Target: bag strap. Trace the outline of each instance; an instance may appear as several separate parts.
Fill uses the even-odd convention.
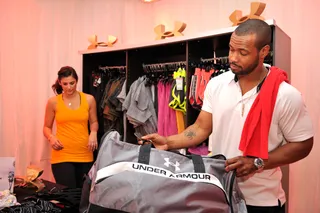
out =
[[[196,155],[192,154],[191,157],[194,165],[194,169],[195,173],[205,173],[205,168],[203,160],[201,156],[200,155]]]
[[[141,145],[140,148],[139,152],[138,163],[149,165],[150,159],[151,147],[153,146],[150,144],[144,144],[146,145]],[[201,156],[200,155],[196,155],[192,154],[191,157],[193,162],[194,168],[194,172],[197,173],[205,173],[205,168],[203,160]]]
[[[229,198],[231,213],[234,213],[233,200],[233,191],[236,175],[236,171],[230,171],[232,172],[230,184],[229,193]]]
[[[144,144],[146,145],[141,145],[140,148],[139,152],[138,163],[150,165],[149,164],[150,159],[151,147],[153,145],[149,144]]]

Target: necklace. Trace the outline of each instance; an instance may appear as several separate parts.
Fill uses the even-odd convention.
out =
[[[248,97],[246,102],[244,104],[243,99],[243,94],[241,97],[241,105],[242,103],[241,116],[243,117],[245,110],[245,106],[254,94],[258,93],[257,89],[258,88],[254,87],[252,94]],[[258,85],[260,85],[264,80],[267,76],[268,75],[268,71],[267,73],[264,77],[259,83]],[[239,85],[241,95],[242,93],[242,92],[240,84]]]
[[[71,107],[72,106],[72,102],[67,103],[68,106]],[[77,94],[79,94],[80,102],[80,106],[81,104],[81,98],[80,93]],[[62,94],[62,100],[65,101],[64,97],[63,96]]]
[[[256,90],[254,89],[251,95],[248,97],[246,102],[244,104],[243,97],[242,95],[241,100],[242,108],[241,111],[241,116],[243,117],[245,111],[245,107],[248,102],[255,93],[256,95]]]
[[[67,105],[70,107],[71,107],[72,103],[70,101]],[[62,94],[62,100],[65,101],[64,97],[63,96]]]

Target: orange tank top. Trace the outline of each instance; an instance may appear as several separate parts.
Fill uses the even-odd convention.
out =
[[[57,151],[57,150],[52,149],[52,154],[51,163],[72,162],[93,162],[93,153],[87,148],[89,136],[88,126],[89,112],[89,105],[86,98],[85,93],[79,92],[81,100],[79,108],[74,110],[67,107],[64,102],[62,98],[62,94],[57,96],[57,101],[55,117],[57,130],[56,136],[65,147],[61,150]]]

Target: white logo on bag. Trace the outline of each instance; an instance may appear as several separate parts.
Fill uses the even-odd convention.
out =
[[[207,183],[211,185],[214,185],[220,188],[225,194],[228,200],[228,196],[225,191],[219,179],[215,176],[211,174],[205,173],[196,173],[192,172],[178,173],[173,173],[173,172],[163,168],[144,164],[133,162],[119,162],[114,164],[107,166],[98,170],[96,174],[95,180],[93,183],[97,187],[104,187],[104,184],[99,186],[100,182],[105,181],[106,185],[111,179],[107,178],[113,176],[115,177],[111,182],[116,180],[117,176],[116,175],[122,176],[124,174],[121,172],[135,172],[141,175],[147,175],[146,176],[142,176],[149,179],[153,176],[156,176],[164,178],[169,178],[160,180],[163,181],[171,181],[168,179],[179,181],[188,181],[196,183]],[[171,166],[178,167],[179,163],[174,164],[170,162],[169,158],[165,159],[167,167]],[[127,181],[132,182],[132,180],[126,180]]]
[[[168,167],[170,166],[170,165],[175,167],[175,170],[178,171],[180,170],[179,165],[180,167],[180,163],[176,161],[176,163],[175,164],[171,162],[170,162],[169,158],[164,158],[165,161],[167,161],[163,164]]]

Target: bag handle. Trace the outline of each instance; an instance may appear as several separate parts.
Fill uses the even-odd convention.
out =
[[[140,148],[139,152],[138,163],[149,165],[150,159],[151,147],[153,146],[150,144],[144,144],[146,145],[141,145]],[[191,157],[194,167],[194,172],[197,173],[205,173],[205,168],[203,160],[201,156],[192,154]]]
[[[138,163],[150,165],[149,164],[150,159],[151,147],[153,145],[149,144],[144,144],[146,145],[141,145],[140,148],[139,152]]]
[[[196,155],[192,154],[191,156],[194,166],[194,172],[197,173],[205,173],[205,168],[203,160],[201,156],[200,155]]]

